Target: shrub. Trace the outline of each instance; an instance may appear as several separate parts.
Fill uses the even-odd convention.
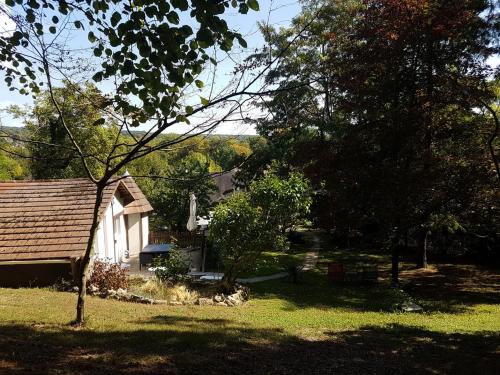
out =
[[[189,262],[185,258],[184,254],[177,248],[173,247],[168,253],[166,257],[160,256],[153,259],[153,264],[155,275],[160,281],[165,282],[177,283],[178,282],[185,281],[188,277],[187,275],[189,271]]]
[[[252,267],[261,252],[265,249],[286,250],[289,244],[284,233],[295,225],[308,213],[311,202],[311,189],[308,180],[299,174],[292,174],[286,179],[270,174],[251,183],[249,193],[239,192],[232,195],[214,209],[212,221],[210,227],[210,236],[216,248],[224,267],[224,276],[222,280],[222,288],[229,290],[234,283],[238,275],[244,270]]]
[[[193,290],[188,289],[185,285],[177,285],[171,288],[171,298],[168,300],[171,302],[176,302],[186,304],[193,304],[198,300],[199,296],[198,292]]]
[[[186,304],[192,304],[196,302],[200,295],[196,291],[190,290],[184,285],[169,286],[163,281],[156,279],[151,279],[137,287],[137,292],[150,298],[166,300],[169,302],[176,302]]]
[[[268,217],[269,223],[278,227],[282,233],[284,233],[302,221],[309,212],[312,200],[311,197],[312,191],[310,183],[302,174],[296,173],[291,173],[287,178],[283,178],[274,174],[270,173],[263,177],[252,182],[249,191],[251,200],[254,206],[261,207],[264,214]]]
[[[93,264],[92,270],[87,284],[90,288],[91,285],[96,287],[101,293],[107,290],[128,289],[128,282],[127,278],[126,271],[117,264],[110,264],[106,262],[98,260],[95,260]]]
[[[224,277],[222,281],[223,287],[227,289],[231,287],[239,273],[255,263],[255,260],[265,247],[268,246],[272,238],[279,238],[278,233],[274,233],[272,229],[268,227],[264,219],[260,208],[253,207],[247,194],[242,192],[238,192],[231,195],[227,200],[220,204],[215,208],[212,221],[210,227],[210,234],[224,267]]]

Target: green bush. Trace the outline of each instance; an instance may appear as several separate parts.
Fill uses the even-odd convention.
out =
[[[289,247],[285,232],[299,223],[309,211],[311,190],[309,181],[299,174],[292,174],[286,179],[270,174],[264,177],[251,183],[249,191],[235,193],[215,208],[210,228],[210,237],[224,266],[224,276],[222,280],[222,287],[229,289],[239,275],[245,270],[254,266],[257,258],[265,249],[285,250]]]
[[[179,282],[186,281],[188,277],[189,267],[189,262],[185,258],[181,251],[177,248],[173,247],[166,256],[159,256],[153,259],[154,272],[157,279],[163,282],[177,283]]]
[[[260,209],[253,206],[249,200],[248,194],[242,192],[238,192],[231,195],[227,200],[220,204],[215,208],[210,226],[210,234],[224,267],[224,274],[223,283],[229,288],[234,282],[236,277],[246,268],[254,263],[257,257],[269,243],[270,240],[274,237],[271,228],[267,226]]]

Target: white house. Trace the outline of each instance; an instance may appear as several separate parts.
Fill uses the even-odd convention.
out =
[[[120,192],[118,188],[115,194],[106,208],[99,224],[94,250],[94,258],[105,260],[112,263],[131,263],[134,267],[138,262],[139,253],[144,247],[148,245],[149,229],[149,214],[153,209],[131,177],[123,180],[127,191]],[[132,194],[132,197],[127,197],[128,193]]]
[[[66,179],[62,180],[0,181],[0,285],[50,284],[56,280],[71,273],[75,275],[80,260],[83,256],[89,237],[96,191],[95,185],[87,179]],[[94,257],[115,263],[138,263],[139,252],[147,245],[149,232],[148,215],[153,209],[135,182],[130,176],[114,182],[106,188],[101,206],[99,226],[93,249]]]

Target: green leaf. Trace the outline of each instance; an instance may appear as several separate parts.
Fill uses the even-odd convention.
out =
[[[124,75],[128,75],[133,73],[134,69],[134,66],[132,60],[126,60],[123,65],[121,69],[121,73]]]
[[[200,89],[204,87],[204,83],[200,80],[195,80],[195,84],[199,89],[200,87]]]
[[[103,75],[103,73],[101,72],[97,72],[92,78],[95,82],[99,82],[102,81]]]
[[[35,21],[35,16],[33,12],[33,11],[28,10],[26,14],[26,15],[25,19],[26,17],[27,22],[32,23]]]
[[[188,8],[188,4],[187,0],[172,0],[171,3],[174,7],[179,9],[182,11],[186,11]]]
[[[203,106],[207,106],[209,104],[209,100],[201,96],[200,97],[201,103]]]
[[[186,105],[185,110],[187,114],[192,114],[193,112],[193,107],[191,106],[187,106]]]
[[[82,21],[77,20],[75,22],[74,20],[75,27],[78,29],[83,28],[83,26],[81,22]]]
[[[186,117],[187,116],[181,115],[177,115],[176,117],[176,121],[178,122],[182,122],[189,123],[189,122]]]
[[[248,0],[247,4],[249,8],[255,11],[259,11],[259,5],[257,1],[258,0]]]
[[[15,1],[13,0],[5,0],[5,4],[10,7],[13,7],[15,5]]]
[[[248,4],[242,3],[240,3],[239,10],[240,13],[242,14],[246,14],[248,13],[248,9],[249,9],[247,5]]]
[[[241,47],[246,48],[247,48],[247,43],[244,38],[240,37],[242,36],[237,35],[236,37]]]
[[[92,124],[95,126],[100,126],[104,124],[105,123],[105,119],[103,118],[101,118],[97,120]]]
[[[52,22],[55,24],[56,24],[60,21],[59,20],[57,16],[53,16],[52,18]]]
[[[120,22],[121,18],[121,14],[118,12],[114,12],[111,18],[111,25],[114,27]]]
[[[197,32],[197,36],[196,36],[198,41],[207,42],[213,42],[213,35],[211,31],[207,28],[202,28]]]
[[[180,20],[178,14],[176,12],[172,11],[167,14],[167,20],[171,23],[176,25],[179,24]]]
[[[53,34],[57,33],[56,32],[56,28],[54,26],[50,26],[49,28],[49,32]]]

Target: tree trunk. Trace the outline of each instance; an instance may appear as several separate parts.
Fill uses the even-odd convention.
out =
[[[401,247],[399,235],[400,234],[396,234],[393,240],[392,246],[391,279],[391,285],[396,288],[399,284],[399,259]]]
[[[76,311],[76,317],[75,324],[82,325],[85,323],[85,306],[86,290],[89,267],[92,254],[94,240],[96,235],[99,223],[99,212],[102,201],[103,193],[105,186],[97,185],[96,193],[96,197],[93,214],[93,218],[90,230],[89,237],[85,253],[80,265],[79,285],[78,286],[79,290]]]
[[[417,268],[427,268],[427,251],[428,239],[429,231],[427,230],[422,230],[417,233],[417,260],[416,264]]]
[[[223,293],[232,293],[233,287],[235,283],[235,279],[233,275],[230,273],[224,273],[220,283],[220,288]]]
[[[441,252],[441,253],[444,258],[446,258],[448,254],[448,231],[444,230],[442,232]]]
[[[220,283],[220,289],[225,293],[232,293],[234,285],[236,281],[236,265],[235,263],[231,265],[228,266],[230,267],[225,268],[223,276]]]
[[[397,245],[393,246],[392,253],[392,259],[391,278],[391,285],[396,288],[399,284],[399,245],[395,244]]]

